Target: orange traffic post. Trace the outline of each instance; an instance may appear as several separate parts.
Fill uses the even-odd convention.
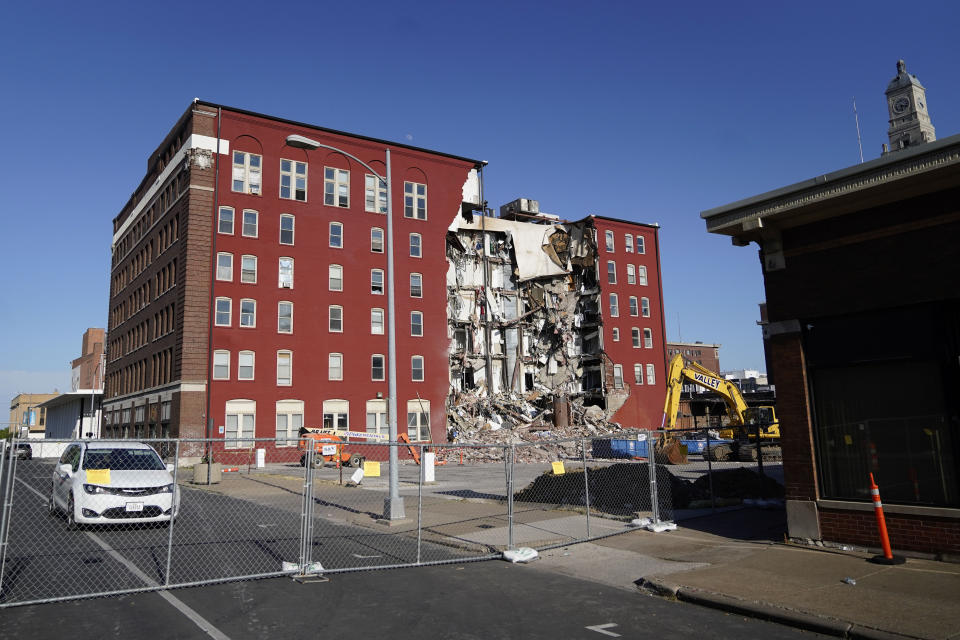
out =
[[[881,499],[879,493],[879,488],[874,479],[873,473],[869,473],[871,490],[883,554],[882,556],[875,556],[869,561],[877,564],[896,565],[905,563],[905,558],[893,555],[886,526]]]

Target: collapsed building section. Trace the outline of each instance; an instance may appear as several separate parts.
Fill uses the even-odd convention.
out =
[[[551,429],[555,435],[570,433],[570,423],[593,430],[609,421],[631,396],[631,385],[624,382],[623,366],[604,346],[619,342],[620,329],[604,334],[605,316],[619,317],[619,303],[605,315],[603,306],[612,300],[604,285],[600,280],[598,237],[603,237],[605,249],[607,230],[599,230],[594,215],[572,223],[539,211],[538,202],[522,198],[502,207],[498,218],[466,211],[452,223],[447,235],[447,289],[450,350],[450,431],[453,438],[475,437],[478,432],[499,430],[503,426],[524,425],[533,430]],[[628,234],[634,256],[635,234]],[[631,265],[634,283],[637,265]]]

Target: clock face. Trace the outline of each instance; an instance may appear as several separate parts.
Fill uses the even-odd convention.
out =
[[[901,113],[905,111],[909,107],[910,103],[908,97],[902,96],[896,100],[893,105],[893,109],[895,113]]]

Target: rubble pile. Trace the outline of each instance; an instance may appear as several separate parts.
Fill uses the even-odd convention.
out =
[[[581,399],[556,398],[551,394],[534,391],[525,394],[513,393],[501,393],[488,397],[482,388],[457,394],[448,413],[448,441],[458,444],[505,445],[527,443],[539,443],[550,446],[534,447],[520,447],[516,449],[517,462],[549,462],[564,457],[579,457],[581,452],[579,439],[612,433],[621,429],[619,424],[607,421],[604,410],[596,406],[583,404]],[[486,448],[464,448],[463,453],[466,460],[478,462],[502,459],[502,450]],[[565,414],[555,420],[554,411],[558,405],[562,413],[569,411],[569,420]],[[568,442],[554,442],[565,439],[574,439]]]
[[[614,515],[628,515],[634,511],[649,509],[650,502],[649,465],[645,463],[619,463],[604,467],[589,467],[590,507]],[[546,472],[527,487],[513,495],[516,501],[566,505],[585,505],[585,489],[583,471],[569,471],[561,476]],[[748,469],[741,468],[713,472],[714,498],[736,499],[753,498],[784,498],[784,487],[774,479],[760,475]],[[706,473],[694,481],[686,480],[669,473],[670,492],[674,509],[688,508],[693,503],[708,503],[710,498],[710,480]]]

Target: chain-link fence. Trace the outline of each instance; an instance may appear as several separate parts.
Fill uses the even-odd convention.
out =
[[[19,441],[3,442],[0,458],[0,497],[4,500],[0,525],[0,607],[280,575],[306,575],[488,559],[516,547],[547,548],[623,533],[640,517],[654,522],[672,520],[678,508],[690,508],[692,489],[718,465],[689,450],[686,460],[670,460],[670,442],[656,432],[633,432],[600,437],[493,445],[392,444],[315,439],[85,441],[77,443],[46,441],[27,458]],[[391,446],[397,455],[395,481],[390,472]]]

